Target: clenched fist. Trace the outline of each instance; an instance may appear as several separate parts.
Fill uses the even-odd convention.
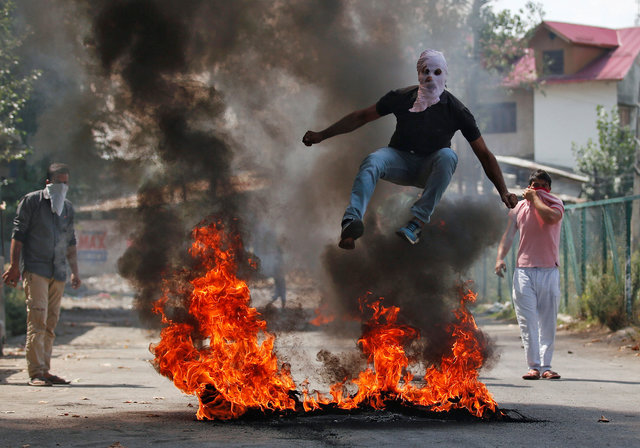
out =
[[[302,141],[306,146],[310,146],[314,144],[320,143],[323,139],[322,134],[318,132],[311,131],[307,131],[304,136],[302,140]]]

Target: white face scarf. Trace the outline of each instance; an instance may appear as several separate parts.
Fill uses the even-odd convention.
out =
[[[411,109],[408,110],[411,112],[421,112],[433,105],[439,102],[440,96],[444,92],[448,70],[447,64],[443,54],[439,51],[429,49],[422,52],[417,62],[417,66],[419,85],[416,101]]]
[[[68,189],[68,185],[64,183],[48,183],[45,188],[45,192],[44,196],[50,199],[52,212],[56,213],[59,217],[61,215],[64,207],[64,203]]]

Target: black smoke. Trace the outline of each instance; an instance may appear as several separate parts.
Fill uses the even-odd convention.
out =
[[[486,248],[498,242],[504,223],[505,215],[497,202],[465,197],[454,201],[444,201],[438,205],[430,223],[424,226],[420,242],[414,246],[394,234],[393,227],[404,223],[395,217],[385,226],[379,226],[380,213],[372,212],[366,222],[365,235],[357,241],[355,250],[347,252],[334,246],[328,246],[323,255],[324,264],[329,278],[325,299],[331,313],[337,317],[332,326],[333,331],[352,331],[356,329],[350,322],[352,317],[360,317],[359,298],[367,294],[374,298],[384,297],[383,306],[396,306],[400,307],[399,322],[417,328],[421,336],[419,342],[411,347],[413,360],[429,365],[436,364],[451,348],[449,324],[457,320],[452,311],[457,308],[463,293],[474,288],[468,282],[467,271]],[[476,335],[485,345],[485,355],[490,355],[491,348],[479,330]]]
[[[82,165],[85,177],[99,179],[106,185],[120,184],[126,172],[138,191],[138,207],[123,217],[132,244],[119,263],[120,272],[137,287],[137,309],[149,317],[152,302],[160,295],[160,283],[168,271],[191,267],[186,255],[190,230],[203,219],[212,215],[238,226],[247,242],[261,225],[274,232],[290,268],[296,267],[326,286],[325,298],[349,314],[357,298],[369,291],[403,307],[402,319],[422,330],[428,345],[420,350],[428,360],[443,335],[428,330],[446,325],[458,296],[455,287],[463,271],[489,242],[495,219],[482,213],[473,200],[449,206],[441,203],[421,246],[405,247],[390,227],[376,233],[370,212],[366,233],[354,254],[340,253],[334,248],[352,180],[362,156],[388,143],[393,118],[385,118],[360,130],[307,149],[299,142],[306,129],[320,130],[351,111],[371,105],[389,90],[416,83],[415,61],[422,48],[441,48],[447,57],[451,74],[448,87],[464,100],[456,85],[468,71],[466,14],[468,2],[459,0],[354,2],[343,0],[269,2],[260,0],[59,0],[55,1],[21,0],[19,8],[33,27],[31,57],[56,74],[49,88],[58,102],[44,111],[36,141],[48,142],[91,161]],[[106,155],[120,170],[106,178],[100,170]],[[91,143],[94,130],[105,130],[102,146]],[[239,189],[238,177],[244,173],[252,173]],[[435,224],[441,219],[447,223],[442,229]],[[379,192],[369,209],[377,207]]]
[[[203,128],[202,121],[215,119],[220,113],[221,96],[214,87],[193,81],[191,75],[192,56],[190,45],[193,38],[191,27],[192,15],[201,2],[183,2],[178,8],[176,2],[154,2],[138,0],[118,0],[106,2],[96,10],[93,25],[95,52],[106,75],[122,79],[128,99],[124,105],[145,124],[141,131],[155,135],[155,153],[160,160],[163,168],[141,186],[138,198],[138,208],[133,222],[135,230],[131,235],[133,243],[119,262],[120,273],[137,287],[137,307],[144,316],[159,296],[162,277],[189,263],[184,258],[189,229],[199,220],[211,215],[230,224],[237,215],[237,200],[230,188],[232,150],[222,132],[212,132]]]

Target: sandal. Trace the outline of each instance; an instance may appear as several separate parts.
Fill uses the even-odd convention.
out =
[[[48,373],[47,373],[42,377],[46,380],[52,384],[61,385],[65,385],[70,384],[70,381],[68,381],[58,376]]]
[[[47,387],[52,386],[52,384],[49,380],[44,377],[40,376],[41,377],[36,377],[30,378],[29,382],[28,380],[28,385],[38,387]]]
[[[558,373],[551,370],[547,370],[542,374],[542,378],[547,379],[560,379],[561,377]]]
[[[522,378],[526,380],[538,380],[540,377],[541,376],[539,370],[535,369],[530,369],[527,374],[523,375]]]

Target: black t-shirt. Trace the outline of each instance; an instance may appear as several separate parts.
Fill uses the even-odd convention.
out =
[[[428,154],[445,147],[451,147],[451,139],[457,130],[461,131],[465,138],[470,142],[479,138],[481,134],[473,116],[464,104],[453,95],[445,90],[440,97],[440,101],[421,112],[409,112],[417,97],[418,86],[412,86],[391,91],[382,97],[376,104],[376,111],[382,116],[392,113],[396,116],[397,121],[395,131],[390,141],[389,146],[396,149],[423,154]]]

